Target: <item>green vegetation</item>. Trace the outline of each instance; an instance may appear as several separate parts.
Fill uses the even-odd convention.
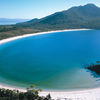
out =
[[[100,75],[100,64],[92,64],[92,65],[85,67],[88,69],[94,72],[99,75]]]
[[[100,61],[96,61],[96,64],[91,64],[85,67],[88,69],[96,73],[96,74],[100,75]]]
[[[88,4],[84,6],[73,7],[67,10],[60,12],[55,13],[46,17],[39,19],[34,19],[27,22],[16,24],[17,25],[0,26],[0,40],[3,39],[10,37],[26,34],[40,32],[55,30],[72,29],[86,28],[89,29],[100,29],[100,8],[92,4]]]
[[[52,100],[50,94],[49,94],[45,97],[37,95],[39,94],[40,91],[41,93],[41,89],[36,90],[35,88],[34,90],[34,85],[30,86],[28,89],[27,87],[27,92],[19,92],[18,90],[14,90],[4,89],[5,88],[0,89],[0,100]]]

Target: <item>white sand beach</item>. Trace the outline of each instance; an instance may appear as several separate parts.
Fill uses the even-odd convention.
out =
[[[44,95],[44,96],[50,93],[52,98],[56,100],[100,100],[100,88],[94,88],[96,89],[91,89],[79,90],[73,91],[69,91],[59,92],[61,91],[53,92],[41,92],[40,95]]]
[[[1,40],[0,39],[0,44],[6,43],[11,41],[23,38],[32,36],[46,34],[55,32],[59,32],[70,31],[77,31],[88,30],[92,30],[90,29],[67,29],[65,30],[50,31],[46,32],[33,33],[19,36],[9,38]]]
[[[22,92],[25,92],[27,90],[22,88],[12,86],[1,84],[0,83],[0,88],[3,88],[13,90],[18,90]]]
[[[45,96],[49,94],[51,95],[52,99],[57,100],[100,100],[100,88],[96,88],[92,89],[88,89],[80,90],[66,91],[44,91],[39,93],[40,96]],[[15,87],[8,86],[4,85],[0,85],[0,88],[2,88],[14,90],[18,90],[24,92],[27,90]]]
[[[90,89],[78,90],[74,91],[76,90],[72,91],[44,91],[39,94],[42,96],[44,96],[50,93],[52,98],[56,100],[100,100],[100,88],[96,88],[94,89]],[[26,37],[37,35],[50,33],[54,32],[69,31],[85,30],[90,30],[88,29],[74,29],[70,30],[64,30],[54,31],[44,32],[38,33],[30,34],[19,36],[14,37],[6,39],[0,41],[0,44],[6,43],[14,40],[19,39]],[[13,87],[0,84],[0,88],[4,88],[14,90],[12,89],[17,89],[24,92],[26,90],[19,88],[17,88]]]

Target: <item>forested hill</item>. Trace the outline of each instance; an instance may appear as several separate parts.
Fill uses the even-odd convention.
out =
[[[73,7],[67,10],[61,12],[57,12],[53,14],[40,19],[35,19],[34,21],[34,19],[24,23],[20,23],[15,25],[4,26],[0,26],[0,39],[2,39],[13,36],[25,34],[37,32],[46,31],[54,30],[67,29],[76,29],[83,28],[96,29],[100,29],[100,8],[93,4],[87,4],[87,5],[75,7]]]
[[[93,4],[88,4],[84,6],[73,7],[67,10],[60,12],[58,12],[43,18],[39,20],[37,20],[34,24],[34,22],[32,19],[30,22],[26,23],[27,28],[30,25],[34,27],[34,26],[39,27],[45,27],[53,29],[58,29],[58,28],[62,29],[69,28],[100,28],[100,8],[96,6]]]

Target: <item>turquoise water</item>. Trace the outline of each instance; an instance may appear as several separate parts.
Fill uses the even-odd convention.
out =
[[[100,30],[87,30],[85,31],[77,31],[61,32],[57,32],[49,34],[45,34],[41,35],[33,36],[17,40],[4,44],[0,45],[0,83],[12,85],[14,86],[27,87],[32,84],[34,84],[38,87],[47,90],[64,90],[82,88],[90,88],[100,86],[99,84],[100,84],[99,76],[97,77],[90,72],[86,69],[85,70],[84,65],[96,62],[96,61],[100,61]]]

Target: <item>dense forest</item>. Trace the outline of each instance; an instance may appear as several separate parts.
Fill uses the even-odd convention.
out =
[[[93,4],[88,4],[84,6],[73,7],[67,10],[61,12],[57,12],[53,14],[40,19],[33,19],[29,21],[23,23],[19,23],[14,25],[3,25],[5,26],[1,25],[0,28],[0,40],[3,39],[10,37],[26,34],[41,32],[55,30],[72,29],[84,29],[82,28],[91,29],[100,29],[100,8]]]

